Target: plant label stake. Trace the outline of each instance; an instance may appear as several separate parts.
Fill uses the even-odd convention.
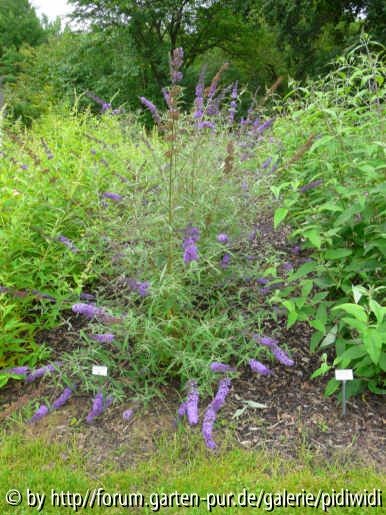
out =
[[[346,381],[351,380],[353,380],[353,370],[351,369],[336,369],[335,372],[335,379],[339,381],[342,381],[342,415],[345,416],[346,414]]]

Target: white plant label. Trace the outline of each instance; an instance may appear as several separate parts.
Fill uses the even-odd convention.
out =
[[[336,369],[335,372],[335,379],[339,381],[342,381],[353,380],[353,370],[351,369]]]
[[[102,376],[107,376],[107,370],[108,370],[106,366],[93,366],[92,369],[92,373],[93,375]]]

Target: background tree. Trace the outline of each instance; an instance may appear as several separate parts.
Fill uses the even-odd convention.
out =
[[[14,47],[18,50],[24,43],[34,46],[42,42],[44,38],[44,31],[34,9],[31,5],[28,0],[0,0],[0,57],[3,55],[6,49]]]

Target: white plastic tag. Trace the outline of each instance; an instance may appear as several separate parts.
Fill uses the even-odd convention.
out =
[[[105,366],[93,366],[92,369],[92,374],[94,375],[103,376],[107,376],[107,367]]]
[[[339,381],[342,381],[353,380],[353,370],[351,369],[336,369],[335,372],[335,379]]]

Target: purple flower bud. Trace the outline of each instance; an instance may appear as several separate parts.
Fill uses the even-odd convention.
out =
[[[203,122],[199,122],[198,127],[200,129],[206,129],[204,128],[214,129],[215,127],[215,126],[212,122],[208,121],[201,121]]]
[[[285,271],[292,271],[294,269],[293,265],[289,262],[284,262],[282,266]]]
[[[263,345],[271,348],[277,345],[278,341],[272,338],[263,336],[263,337],[256,335],[254,335],[253,338],[259,343]]]
[[[323,183],[323,181],[324,180],[320,179],[311,182],[301,187],[300,190],[303,193],[317,187]]]
[[[24,376],[28,374],[29,368],[28,366],[18,366],[20,367],[15,367],[10,369],[4,370],[5,373],[10,374],[19,375]]]
[[[218,390],[212,402],[212,405],[215,411],[219,411],[225,402],[225,400],[229,392],[231,384],[231,380],[228,378],[224,378],[219,381],[219,383]]]
[[[198,228],[193,226],[188,226],[185,230],[185,234],[187,238],[193,240],[193,242],[195,242],[199,240],[200,236],[200,232]]]
[[[252,371],[262,375],[269,375],[272,373],[271,370],[264,365],[260,362],[254,359],[250,359],[249,362],[250,367]]]
[[[45,405],[41,405],[34,414],[29,421],[29,423],[33,423],[41,419],[49,413],[49,410],[47,406]]]
[[[216,444],[213,438],[213,429],[217,414],[212,405],[210,404],[206,410],[204,416],[202,431],[203,435],[206,445],[210,450],[216,448]]]
[[[161,118],[159,114],[155,105],[147,99],[144,97],[140,97],[140,100],[143,105],[151,112],[153,119],[156,123],[158,125],[162,124],[161,123]]]
[[[114,341],[115,337],[115,335],[110,333],[106,333],[104,334],[97,334],[89,336],[92,338],[92,339],[101,343],[111,343]]]
[[[54,362],[54,364],[51,364],[40,368],[33,371],[25,378],[25,382],[29,383],[34,381],[35,380],[44,376],[45,375],[56,371],[56,369],[60,367],[62,364],[61,362]]]
[[[106,192],[102,194],[103,199],[104,198],[107,198],[116,202],[122,201],[123,199],[124,198],[120,195],[116,193],[108,192]]]
[[[298,254],[300,253],[300,249],[301,250],[299,245],[296,245],[292,247],[292,252],[297,255]]]
[[[137,288],[138,294],[142,297],[149,295],[149,290],[150,284],[148,281],[144,281],[144,282],[141,283],[141,282],[137,284]]]
[[[264,162],[261,166],[262,169],[266,169],[270,164],[272,161],[272,157],[269,158],[265,161]]]
[[[74,313],[81,314],[85,316],[90,319],[95,318],[93,317],[101,316],[105,315],[105,313],[102,309],[90,304],[80,303],[72,305],[72,310]]]
[[[258,278],[256,281],[258,284],[265,285],[269,283],[269,280],[265,278]]]
[[[210,368],[213,372],[220,373],[232,372],[235,371],[235,368],[231,367],[230,365],[218,362],[213,362],[210,364]]]
[[[77,248],[71,240],[66,237],[62,235],[61,234],[58,238],[58,242],[59,241],[62,243],[74,253],[78,252],[78,250]]]
[[[93,419],[102,414],[104,410],[103,405],[103,396],[102,392],[98,392],[93,401],[93,406],[86,419],[87,422],[89,423],[93,421]]]
[[[196,382],[191,382],[186,403],[186,414],[188,422],[191,426],[198,424],[199,415],[198,412],[199,395]]]
[[[186,402],[182,403],[181,403],[178,409],[178,420],[185,416],[186,412]]]
[[[221,268],[225,269],[228,268],[229,265],[231,260],[231,255],[229,253],[225,253],[222,258],[222,259],[220,263]]]
[[[185,264],[188,264],[193,261],[197,261],[199,257],[197,248],[194,242],[192,242],[192,243],[186,246],[185,249],[183,257]]]
[[[56,399],[52,405],[53,410],[54,409],[57,409],[63,406],[68,400],[72,395],[73,392],[71,388],[67,387],[66,387],[61,395]]]
[[[87,293],[81,293],[80,295],[80,299],[82,300],[86,300],[91,301],[96,299],[95,295]]]
[[[217,240],[219,243],[226,244],[229,240],[227,234],[221,233],[217,236]]]
[[[286,366],[293,366],[295,362],[291,359],[289,357],[284,351],[277,346],[272,347],[272,351],[276,359],[281,363]]]
[[[131,409],[127,409],[129,410],[125,410],[122,415],[123,420],[128,421],[130,420],[133,414],[133,410]]]

